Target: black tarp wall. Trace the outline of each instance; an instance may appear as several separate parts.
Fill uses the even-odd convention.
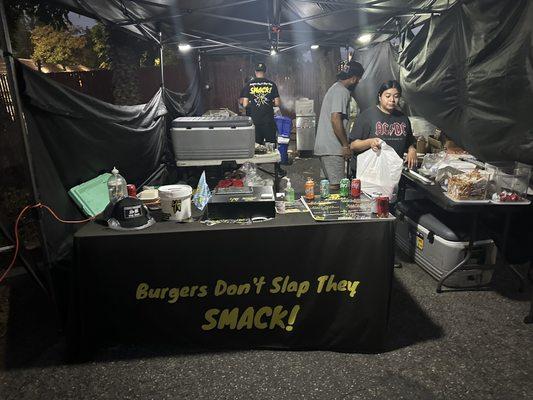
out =
[[[397,62],[397,53],[389,42],[383,42],[364,50],[354,52],[353,60],[360,62],[363,65],[365,72],[354,93],[354,97],[362,111],[377,104],[377,95],[378,89],[383,82],[394,79],[399,80],[399,66]]]
[[[400,54],[400,81],[404,90],[403,94],[415,115],[420,115],[443,130],[446,134],[472,154],[483,161],[500,160],[513,160],[533,165],[533,2],[529,0],[503,1],[496,0],[466,1],[455,6],[441,17],[433,17],[421,30]]]
[[[48,205],[64,219],[80,219],[84,217],[67,193],[70,188],[109,170],[116,166],[129,183],[140,184],[161,164],[166,147],[166,109],[163,98],[163,91],[159,90],[148,104],[129,106],[117,106],[103,102],[65,87],[17,63],[17,73],[33,158],[37,184],[43,203]],[[60,259],[68,255],[71,247],[71,236],[75,227],[59,223],[45,214],[45,229],[52,260]]]

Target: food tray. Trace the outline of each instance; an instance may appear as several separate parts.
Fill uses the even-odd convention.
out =
[[[510,201],[504,202],[500,201],[490,200],[491,204],[504,205],[528,205],[532,202],[526,199],[524,199],[520,201]]]
[[[449,199],[455,203],[460,204],[489,204],[493,201],[489,199],[484,199],[464,200],[458,200],[454,198],[453,198],[446,192],[444,192],[444,195]]]
[[[448,193],[444,192],[444,195],[449,199],[455,203],[460,204],[484,204],[507,205],[527,205],[531,204],[531,201],[527,200],[519,201],[512,202],[512,201],[507,202],[495,201],[490,199],[478,200],[457,200],[449,196]]]

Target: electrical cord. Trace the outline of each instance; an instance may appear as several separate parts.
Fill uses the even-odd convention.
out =
[[[19,223],[24,214],[28,211],[35,208],[42,208],[46,210],[57,220],[62,223],[70,224],[74,224],[85,223],[94,220],[94,217],[89,218],[84,220],[64,220],[59,217],[50,207],[39,202],[38,204],[26,206],[22,210],[17,217],[15,225],[14,233],[15,241],[15,250],[12,259],[10,263],[6,268],[4,272],[0,277],[0,284],[1,284],[15,264],[19,251],[20,243],[18,231],[19,227]]]

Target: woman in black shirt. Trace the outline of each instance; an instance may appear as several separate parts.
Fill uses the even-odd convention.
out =
[[[416,148],[414,147],[412,131],[409,119],[402,112],[398,110],[398,104],[402,90],[400,85],[395,79],[382,84],[378,91],[378,104],[362,112],[357,118],[350,134],[351,143],[349,148],[357,152],[363,152],[370,148],[377,152],[380,147],[381,139],[393,148],[402,159],[405,151],[407,153],[406,160],[409,168],[416,166]]]

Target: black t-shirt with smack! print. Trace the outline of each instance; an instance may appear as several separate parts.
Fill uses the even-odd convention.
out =
[[[274,100],[275,98],[279,97],[278,89],[275,83],[265,78],[254,78],[244,87],[241,95],[248,98],[250,103],[250,110],[252,119],[255,125],[266,124],[273,123],[274,113],[273,114]]]
[[[357,118],[350,134],[350,140],[360,139],[363,140],[376,137],[381,139],[394,149],[401,158],[410,145],[413,144],[413,136],[410,122],[407,116],[399,111],[395,111],[390,114],[385,113],[376,106],[372,106],[360,114]]]

